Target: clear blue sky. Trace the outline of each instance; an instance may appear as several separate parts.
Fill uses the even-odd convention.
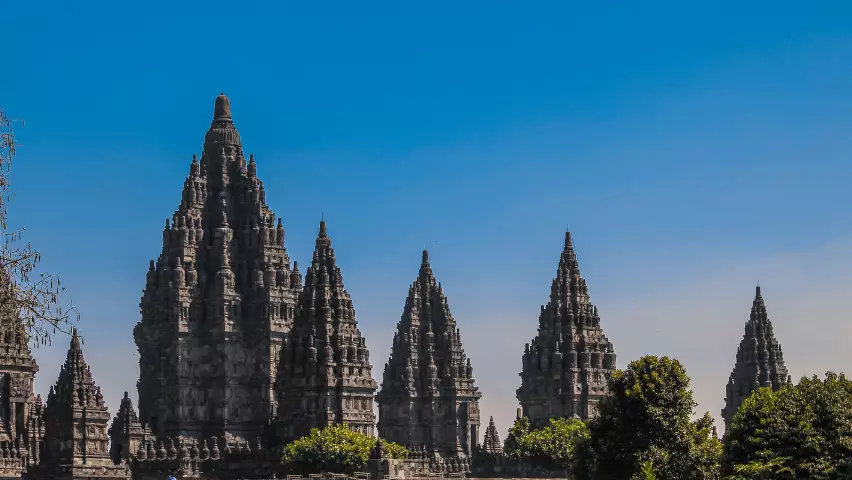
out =
[[[719,275],[753,257],[811,251],[852,235],[849,180],[852,176],[852,2],[664,2],[270,2],[171,1],[125,2],[59,0],[4,3],[0,20],[4,73],[0,77],[0,104],[10,116],[25,119],[14,179],[13,223],[26,227],[48,270],[59,272],[79,308],[95,375],[116,407],[122,390],[135,390],[132,331],[148,260],[159,254],[163,221],[176,208],[192,154],[199,152],[218,92],[228,93],[246,153],[255,153],[272,209],[284,219],[289,252],[295,260],[308,260],[319,218],[324,213],[379,379],[409,283],[415,278],[422,247],[428,246],[485,393],[485,414],[493,411],[503,432],[512,414],[523,343],[534,335],[539,305],[546,301],[566,225],[574,231],[582,268],[622,365],[644,351],[632,331],[630,315],[608,318],[607,311],[629,311],[633,302],[665,297],[665,285],[698,283],[710,269]],[[698,378],[715,403],[721,397],[757,278],[746,272],[736,298],[721,299],[737,312],[722,351],[708,351],[687,367],[717,361],[720,374]],[[663,352],[693,330],[686,309],[679,330],[650,335]],[[39,389],[53,382],[61,354],[44,350]],[[793,340],[779,339],[792,356]],[[765,290],[772,316],[772,289]]]

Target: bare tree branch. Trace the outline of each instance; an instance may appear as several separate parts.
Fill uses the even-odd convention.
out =
[[[58,275],[39,272],[37,267],[41,260],[40,254],[27,242],[23,242],[24,230],[8,231],[8,205],[14,196],[11,187],[11,166],[17,152],[14,127],[24,123],[9,118],[4,110],[0,108],[0,234],[3,238],[0,242],[0,328],[17,330],[26,335],[34,345],[49,344],[53,336],[58,333],[71,334],[71,322],[79,320],[79,315],[73,305],[63,306],[60,297],[65,290],[61,285]]]

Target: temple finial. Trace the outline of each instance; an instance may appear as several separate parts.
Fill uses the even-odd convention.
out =
[[[321,220],[319,227],[319,235],[322,236],[326,236],[327,234],[327,230],[326,223],[323,216]]]
[[[216,99],[215,103],[214,112],[214,120],[230,120],[231,116],[230,103],[228,97],[222,92]]]

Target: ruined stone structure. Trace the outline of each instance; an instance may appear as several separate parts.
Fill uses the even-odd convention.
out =
[[[524,349],[521,387],[517,391],[517,397],[521,404],[524,416],[528,417],[533,427],[537,428],[546,424],[550,418],[575,416],[584,419],[595,416],[598,401],[606,394],[607,380],[616,367],[616,356],[612,345],[604,334],[601,327],[597,307],[591,303],[586,282],[581,276],[570,232],[567,232],[556,276],[552,283],[550,300],[546,306],[542,306],[539,318],[538,334]]]
[[[478,440],[480,392],[475,384],[470,360],[465,354],[456,322],[451,313],[441,286],[436,280],[429,262],[428,252],[424,250],[418,277],[411,285],[402,316],[398,323],[389,360],[385,366],[381,391],[377,398],[379,406],[379,436],[409,447],[425,446],[427,454],[451,458],[471,455]]]
[[[252,440],[264,434],[275,405],[276,358],[294,318],[296,301],[302,283],[296,266],[292,269],[285,249],[282,223],[267,206],[263,183],[257,178],[257,166],[252,155],[246,163],[239,135],[232,120],[229,99],[223,94],[216,98],[213,121],[205,137],[201,160],[193,156],[178,208],[164,227],[162,252],[157,260],[151,262],[140,307],[142,318],[133,332],[140,356],[139,416],[158,437],[226,437],[238,442]]]
[[[770,387],[774,390],[793,383],[785,364],[781,347],[773,332],[773,328],[768,316],[764,300],[757,285],[749,320],[746,322],[744,335],[737,350],[736,362],[726,387],[725,406],[721,412],[727,430],[728,425],[744,399],[754,391],[762,387]]]
[[[80,339],[74,329],[65,362],[55,385],[50,389],[44,409],[44,439],[38,464],[27,468],[26,474],[27,478],[76,479],[80,478],[97,479],[130,479],[130,470],[126,464],[115,465],[109,455],[107,430],[110,417],[99,387],[95,384],[91,370],[84,358]]]
[[[9,320],[9,315],[5,315],[0,324],[0,453],[0,478],[19,478],[26,466],[38,461],[44,431],[41,396],[34,396],[33,385],[35,375],[38,371],[38,366],[32,356],[28,343],[28,338],[19,321]]]
[[[153,440],[153,435],[148,426],[140,421],[128,393],[126,391],[120,403],[119,409],[110,426],[109,435],[111,440],[110,451],[110,456],[114,463],[118,464],[123,461],[129,463],[131,459],[131,455],[135,453],[148,441]]]
[[[484,440],[482,445],[484,452],[491,454],[497,454],[502,453],[503,447],[499,439],[499,436],[492,416],[489,421],[489,424],[485,431]]]
[[[214,117],[204,142],[201,158],[193,157],[177,211],[165,225],[161,256],[150,264],[134,337],[140,356],[138,411],[126,392],[108,431],[109,412],[83,356],[81,339],[74,330],[66,361],[45,405],[33,393],[33,379],[38,369],[19,324],[0,321],[0,479],[108,479],[162,480],[171,472],[184,479],[227,480],[280,477],[293,472],[282,460],[280,446],[314,428],[340,423],[367,434],[374,434],[373,397],[380,406],[379,435],[411,448],[407,460],[390,460],[382,441],[377,444],[366,467],[375,476],[463,473],[504,478],[544,477],[555,473],[504,454],[492,417],[479,447],[480,395],[446,298],[424,251],[418,276],[411,286],[383,375],[382,391],[377,395],[368,351],[323,220],[303,288],[301,275],[286,253],[282,222],[269,210],[253,156],[245,159],[226,96],[215,100]],[[534,428],[555,417],[592,418],[617,362],[613,347],[602,331],[599,316],[580,271],[571,236],[568,232],[548,302],[541,310],[537,336],[525,347],[518,400]],[[724,416],[727,422],[745,397],[760,385],[778,388],[791,382],[758,289],[728,388]]]
[[[311,264],[305,276],[305,286],[300,296],[292,329],[281,352],[278,379],[279,406],[276,418],[279,440],[295,439],[309,433],[311,428],[337,424],[345,424],[362,433],[374,434],[375,416],[373,410],[373,402],[376,388],[365,340],[358,328],[352,301],[344,286],[341,270],[338,266],[325,221],[321,221]]]

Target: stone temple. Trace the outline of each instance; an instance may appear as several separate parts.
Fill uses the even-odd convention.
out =
[[[344,286],[341,271],[337,264],[325,221],[321,221],[311,266],[307,271],[304,288],[299,299],[295,320],[290,335],[281,351],[278,381],[279,400],[276,418],[280,440],[292,440],[308,434],[312,428],[338,424],[345,424],[362,433],[373,435],[375,422],[373,407],[374,397],[377,386],[371,374],[372,370],[365,341],[358,328],[352,301]]]
[[[744,399],[754,391],[762,387],[770,387],[774,390],[793,383],[784,361],[781,347],[774,335],[760,287],[757,286],[750,317],[745,326],[745,332],[737,351],[735,365],[726,388],[725,406],[721,412],[727,429],[734,415]]]
[[[284,228],[266,204],[265,191],[253,155],[246,162],[239,135],[232,120],[229,99],[222,94],[215,100],[214,119],[205,137],[200,160],[193,156],[177,210],[164,227],[162,251],[156,261],[151,261],[141,305],[142,318],[133,332],[140,356],[139,418],[148,424],[156,436],[206,437],[213,436],[243,441],[263,436],[272,412],[277,408],[275,386],[278,353],[294,320],[301,281],[296,264],[292,267],[284,245]]]
[[[608,378],[616,367],[616,356],[612,345],[603,333],[597,308],[591,302],[586,282],[581,276],[570,232],[568,232],[558,266],[556,278],[552,282],[550,300],[541,310],[537,336],[525,348],[522,365],[521,385],[517,392],[524,416],[529,418],[532,426],[536,428],[546,425],[550,418],[561,417],[575,417],[586,419],[595,415],[597,402],[606,394]]]
[[[391,353],[383,374],[382,389],[377,398],[380,413],[378,429],[382,438],[416,449],[420,447],[431,455],[449,458],[470,456],[476,447],[480,423],[479,408],[480,393],[475,384],[472,365],[463,348],[460,331],[450,311],[447,299],[431,268],[428,252],[424,250],[418,277],[412,284],[393,341]]]
[[[357,323],[352,299],[346,289],[325,221],[320,222],[312,259],[304,279],[286,252],[284,227],[268,206],[253,156],[245,157],[226,96],[215,99],[213,120],[206,134],[200,159],[193,156],[176,211],[163,230],[161,253],[149,266],[140,306],[141,319],[132,332],[140,355],[138,411],[126,392],[111,423],[106,402],[83,355],[83,340],[74,329],[64,365],[45,402],[32,391],[37,368],[23,327],[12,312],[0,312],[0,478],[161,480],[174,472],[178,477],[213,480],[257,479],[292,473],[282,460],[280,446],[316,427],[339,424],[409,446],[407,460],[390,460],[382,442],[377,442],[367,466],[374,477],[459,473],[506,478],[530,477],[524,466],[505,458],[492,418],[480,443],[480,394],[454,318],[424,250],[418,275],[410,287],[378,392],[366,343]],[[568,232],[547,305],[541,308],[537,336],[525,347],[518,398],[522,412],[536,428],[554,417],[591,418],[606,392],[606,382],[616,367],[615,349],[604,334]],[[727,422],[745,397],[759,386],[778,388],[791,382],[758,288],[728,387],[724,416]],[[378,426],[373,412],[374,398],[379,407]]]

